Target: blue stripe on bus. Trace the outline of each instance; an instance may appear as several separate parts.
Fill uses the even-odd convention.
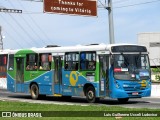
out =
[[[62,70],[62,83],[59,87],[59,93],[66,96],[84,96],[84,93],[83,88],[86,83],[90,83],[91,84],[95,87],[96,91],[96,96],[99,96],[99,82],[93,82],[87,81],[87,79],[79,73],[75,71],[66,71]],[[54,95],[52,94],[57,93],[58,89],[58,88],[55,83],[53,88],[52,85],[52,81],[54,76],[54,71],[49,71],[34,79],[23,83],[23,84],[16,85],[17,89],[16,87],[17,92],[22,92],[29,93],[30,89],[30,84],[33,82],[37,83],[39,88],[39,94]],[[14,83],[15,85],[15,80],[9,75],[7,75],[7,79],[8,83],[7,82],[8,87],[7,87],[9,91],[15,92],[15,88]],[[23,89],[21,88],[24,87]],[[77,77],[79,78],[76,78]]]

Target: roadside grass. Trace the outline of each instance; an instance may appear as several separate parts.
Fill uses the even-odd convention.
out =
[[[159,120],[159,118],[157,117],[152,118],[150,117],[124,117],[120,118],[116,117],[118,118],[112,117],[51,117],[53,118],[49,117],[44,117],[46,118],[4,118],[0,120],[38,120],[36,119],[41,120]]]
[[[35,111],[39,112],[44,111],[52,111],[50,112],[58,111],[62,111],[66,112],[68,111],[72,113],[72,111],[87,111],[85,112],[92,111],[100,111],[104,112],[114,111],[112,112],[118,111],[122,112],[121,111],[125,112],[129,111],[133,112],[134,111],[138,111],[142,112],[147,111],[156,111],[160,113],[160,109],[150,109],[144,108],[140,109],[130,108],[125,108],[117,106],[96,105],[90,104],[92,105],[87,106],[73,105],[63,105],[49,104],[31,103],[22,102],[10,101],[0,101],[0,112],[7,111],[12,111],[10,112],[17,111],[31,111],[29,112]],[[65,119],[72,120],[79,120],[84,119],[91,120],[95,119],[102,120],[107,119],[113,120],[117,119],[132,120],[157,120],[160,118],[158,117],[102,117],[85,117],[81,116],[83,117],[51,117],[33,118],[13,118],[12,119],[17,120],[21,119],[24,120],[28,120],[30,119],[35,120],[37,119],[42,120],[46,119],[47,120],[67,120]],[[5,119],[11,119],[11,118],[2,118]]]

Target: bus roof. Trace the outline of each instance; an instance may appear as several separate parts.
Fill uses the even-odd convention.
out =
[[[103,44],[87,45],[81,45],[69,46],[59,47],[61,46],[55,47],[39,48],[22,49],[12,50],[8,50],[10,49],[6,50],[0,51],[0,54],[12,54],[16,53],[20,51],[25,51],[29,50],[33,51],[37,53],[47,53],[51,52],[55,53],[53,52],[58,53],[70,52],[85,51],[111,51],[111,48],[114,46],[122,46],[126,45],[131,46],[129,45],[134,46],[141,46],[143,45],[129,44],[105,44],[101,43]],[[145,47],[144,45],[143,47]]]
[[[14,54],[20,50],[21,49],[14,50],[8,49],[4,49],[6,50],[1,50],[0,52],[0,56],[2,54]]]
[[[60,47],[56,47],[42,48],[34,48],[30,50],[32,50],[36,52],[61,52],[59,53],[68,52],[85,51],[103,51],[108,50],[106,48],[108,47],[104,44],[99,44],[101,45],[91,45],[83,46],[85,45],[81,46],[83,45],[70,46]]]
[[[57,47],[41,48],[33,48],[29,49],[32,50],[38,53],[44,52],[48,53],[46,52],[60,52],[58,53],[69,52],[84,51],[111,51],[111,48],[114,46],[125,46],[123,45],[132,46],[140,46],[142,45],[130,44],[110,44],[108,45],[104,44],[101,44],[97,45],[79,45],[73,46]],[[144,45],[143,47],[145,47]]]

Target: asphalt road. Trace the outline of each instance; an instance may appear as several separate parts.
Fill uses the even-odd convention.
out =
[[[58,104],[62,105],[64,104],[73,105],[77,105],[86,106],[91,105],[89,102],[88,104],[85,98],[71,97],[73,98],[67,101],[63,99],[59,98],[51,97],[53,96],[48,96],[42,99],[38,100],[32,100],[30,95],[28,93],[28,95],[20,93],[12,93],[5,90],[0,90],[0,100],[7,101],[19,101],[24,102],[35,103],[52,104]],[[92,103],[93,106],[94,105],[105,105],[106,107],[109,106],[119,106],[127,108],[145,108],[156,109],[160,109],[160,98],[147,97],[147,98],[134,99],[130,99],[127,103],[124,104],[120,104],[117,100],[109,99],[104,99],[99,101],[99,103]]]

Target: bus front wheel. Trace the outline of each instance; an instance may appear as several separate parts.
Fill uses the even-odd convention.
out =
[[[36,84],[32,84],[31,87],[31,95],[32,99],[36,100],[37,98],[38,100],[39,94],[39,89],[37,85]]]
[[[96,101],[95,90],[92,86],[89,86],[86,90],[86,98],[89,103],[94,103]]]
[[[130,98],[118,98],[119,103],[127,103],[129,99]]]

